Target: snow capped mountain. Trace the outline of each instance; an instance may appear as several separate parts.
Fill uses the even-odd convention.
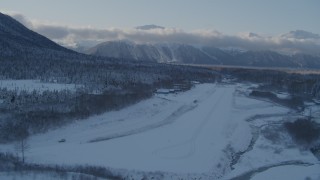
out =
[[[271,51],[249,51],[239,48],[225,48],[223,49],[210,46],[195,46],[187,44],[171,43],[158,43],[152,44],[148,43],[144,43],[139,44],[125,40],[120,41],[111,41],[99,44],[89,49],[97,41],[86,41],[79,43],[86,46],[80,46],[76,47],[77,50],[92,55],[139,61],[147,61],[165,63],[199,64],[233,65],[248,66],[271,67],[287,67],[310,68],[320,68],[320,57],[317,56],[297,54],[288,56]],[[60,46],[47,38],[30,30],[9,16],[0,13],[0,58],[27,59],[41,58],[41,60],[62,59],[79,59],[82,55]],[[319,35],[300,30],[296,30],[282,36],[291,37],[297,39],[320,39]],[[164,27],[152,25],[136,27],[141,30],[163,29]],[[254,37],[259,36],[250,32],[247,36]]]
[[[188,64],[205,64],[228,65],[250,66],[265,67],[296,67],[301,68],[305,67],[310,68],[320,68],[320,58],[315,56],[298,54],[290,56],[271,51],[249,51],[239,48],[226,48],[222,49],[209,46],[200,47],[184,44],[172,44],[168,43],[158,44],[138,44],[127,41],[110,41],[108,42],[102,43],[88,50],[87,53],[93,55],[118,58],[121,59],[130,59],[138,61],[148,61],[166,63],[170,62]]]
[[[302,30],[297,30],[295,31],[291,31],[288,33],[282,35],[282,37],[288,38],[299,39],[320,39],[320,35],[313,33]]]
[[[191,63],[196,64],[198,63],[203,64],[217,64],[218,62],[200,49],[194,47],[190,45],[182,44],[136,44],[132,42],[124,41],[110,41],[98,45],[94,47],[87,51],[88,54],[101,56],[112,57],[123,59],[129,59],[146,61],[161,62]]]
[[[243,37],[250,38],[264,38],[262,36],[256,33],[251,32],[247,32],[245,33],[241,33],[242,38]]]
[[[229,47],[225,48],[220,48],[221,50],[225,52],[234,56],[239,54],[247,52],[248,50],[242,48],[236,47]]]

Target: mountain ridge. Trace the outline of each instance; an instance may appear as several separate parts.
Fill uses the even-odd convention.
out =
[[[0,13],[0,50],[1,48],[0,55],[3,58],[22,58],[31,54],[34,55],[42,55],[46,53],[60,52],[70,54],[78,54],[73,51],[61,46],[47,38],[27,28],[13,18],[7,15]]]
[[[53,60],[62,59],[67,60],[76,59],[80,60],[91,59],[95,59],[97,56],[111,58],[117,61],[125,60],[146,61],[160,63],[195,64],[224,65],[267,67],[313,68],[312,69],[320,68],[320,57],[316,56],[303,54],[285,55],[272,51],[249,51],[233,49],[232,50],[224,49],[208,46],[195,46],[187,44],[170,43],[154,44],[145,43],[141,44],[125,41],[127,40],[105,42],[85,51],[88,54],[94,56],[89,56],[82,54],[76,52],[61,46],[47,38],[27,28],[10,16],[0,13],[0,59],[30,59]],[[305,36],[315,36],[315,34],[311,34],[304,31],[295,31],[290,34]],[[154,28],[156,25],[151,25],[146,28]],[[101,60],[105,60],[103,57]]]
[[[208,46],[196,47],[191,45],[185,44],[137,44],[133,42],[123,41],[110,41],[99,44],[85,52],[86,53],[92,55],[117,58],[122,59],[131,59],[137,61],[148,61],[164,63],[198,64],[223,65],[253,66],[260,67],[279,67],[302,68],[320,68],[320,57],[306,54],[285,55],[277,52],[268,50],[262,51],[248,51],[232,49],[232,50],[219,48]]]

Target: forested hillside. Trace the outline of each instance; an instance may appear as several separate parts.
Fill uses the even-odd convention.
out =
[[[168,65],[162,64],[142,62],[133,62],[111,58],[101,58],[80,54],[64,48],[44,37],[31,31],[10,17],[0,13],[0,111],[5,115],[0,117],[0,141],[3,142],[17,139],[19,135],[18,131],[24,131],[28,134],[46,131],[49,127],[54,127],[70,122],[75,119],[86,117],[104,112],[108,110],[120,108],[151,96],[156,89],[165,87],[169,88],[178,83],[190,84],[191,81],[211,82],[219,79],[220,75],[212,71],[200,68]],[[14,84],[16,80],[39,81],[34,85],[18,85],[9,89],[7,85],[1,86],[4,81]],[[44,86],[49,83],[62,88],[55,89],[39,90],[39,86]],[[68,86],[74,86],[73,90],[63,87]]]

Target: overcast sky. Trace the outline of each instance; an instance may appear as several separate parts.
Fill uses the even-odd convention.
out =
[[[213,45],[219,47],[241,47],[247,49],[258,49],[314,53],[319,54],[320,42],[320,25],[319,21],[320,13],[320,0],[0,0],[0,11],[10,15],[31,29],[63,45],[72,46],[80,42],[88,44],[112,40],[129,40],[140,43],[161,43],[165,42],[186,43],[200,45]],[[154,24],[165,27],[165,29],[143,30],[138,30],[134,27],[149,24]]]
[[[230,34],[247,31],[266,34],[277,34],[291,31],[292,30],[301,29],[320,34],[320,24],[318,20],[320,16],[320,0],[0,0],[0,7],[1,9],[19,12],[30,18],[44,21],[48,21],[65,24],[71,24],[81,26],[90,26],[98,28],[113,27],[124,28],[134,27],[147,24],[156,24],[161,26],[181,28],[186,30],[203,29],[213,29]]]

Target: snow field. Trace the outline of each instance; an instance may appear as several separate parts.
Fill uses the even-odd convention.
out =
[[[253,138],[252,129],[252,122],[246,121],[256,115],[273,116],[286,113],[290,110],[271,103],[249,98],[239,91],[245,91],[248,87],[241,84],[232,85],[210,84],[200,84],[189,91],[177,94],[158,95],[118,111],[114,111],[95,116],[46,133],[33,136],[29,139],[30,149],[26,155],[28,162],[48,164],[75,165],[95,165],[134,171],[178,173],[183,177],[190,177],[185,174],[204,177],[208,179],[224,177],[234,177],[243,173],[261,166],[267,165],[285,160],[305,160],[309,162],[315,162],[311,154],[299,154],[297,149],[291,149],[284,151],[288,155],[282,156],[273,152],[272,148],[261,148],[264,143],[269,143],[260,136],[253,147],[239,159],[233,171],[230,166],[232,159],[229,150],[234,153],[246,151],[250,145]],[[0,151],[12,151],[12,145],[0,147]],[[65,143],[58,142],[62,138],[66,139]],[[269,121],[259,121],[260,125]],[[297,155],[301,158],[292,159]]]

